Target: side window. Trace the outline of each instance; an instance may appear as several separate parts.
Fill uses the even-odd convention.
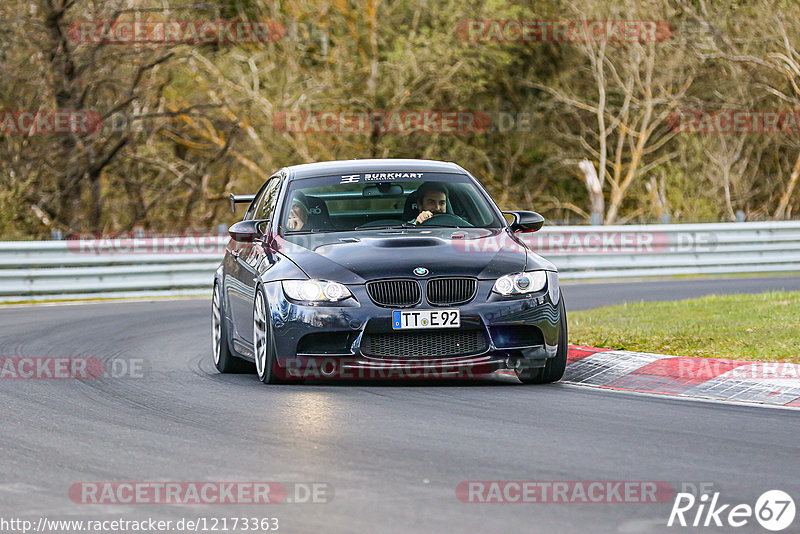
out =
[[[280,183],[280,177],[276,174],[266,182],[259,191],[249,207],[245,215],[243,220],[258,220],[264,218],[269,218],[269,216],[265,217],[260,217],[259,215],[263,210],[271,190],[273,196],[277,194],[277,190]],[[274,198],[272,202],[274,203]]]
[[[252,218],[256,220],[261,220],[270,219],[274,210],[278,195],[281,183],[280,177],[277,176],[270,179],[262,193],[255,208],[254,213]]]
[[[266,188],[266,184],[264,184],[255,196],[255,197],[249,206],[244,216],[243,220],[253,220],[253,215],[257,206],[263,197],[263,193]]]

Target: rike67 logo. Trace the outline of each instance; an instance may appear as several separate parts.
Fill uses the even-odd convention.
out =
[[[762,494],[756,501],[754,506],[744,503],[734,504],[720,502],[720,493],[716,491],[712,494],[704,493],[697,497],[691,493],[677,493],[668,521],[667,526],[695,527],[724,526],[738,528],[748,524],[754,518],[763,528],[775,532],[785,530],[793,523],[796,512],[795,504],[791,496],[782,490],[769,490]]]

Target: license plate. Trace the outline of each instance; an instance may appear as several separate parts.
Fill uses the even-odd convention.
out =
[[[394,330],[409,329],[440,328],[456,328],[460,327],[460,310],[456,309],[445,309],[441,310],[416,310],[412,311],[398,310],[393,310],[392,321],[392,325]]]

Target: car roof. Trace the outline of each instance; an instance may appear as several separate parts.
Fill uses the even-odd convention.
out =
[[[310,163],[291,166],[284,168],[289,179],[298,179],[342,173],[357,173],[373,171],[386,172],[395,172],[399,171],[412,172],[431,172],[444,173],[467,174],[463,168],[454,163],[431,160],[413,159],[353,159],[351,160],[344,160]]]

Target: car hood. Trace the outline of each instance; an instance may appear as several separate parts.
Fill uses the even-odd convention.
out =
[[[373,279],[415,276],[414,269],[421,267],[428,270],[427,276],[469,276],[481,279],[493,279],[509,273],[535,269],[555,270],[554,266],[528,249],[505,229],[471,229],[433,228],[429,229],[374,230],[293,235],[281,237],[273,246],[276,250],[293,261],[311,278],[334,280],[344,283],[361,283]]]

